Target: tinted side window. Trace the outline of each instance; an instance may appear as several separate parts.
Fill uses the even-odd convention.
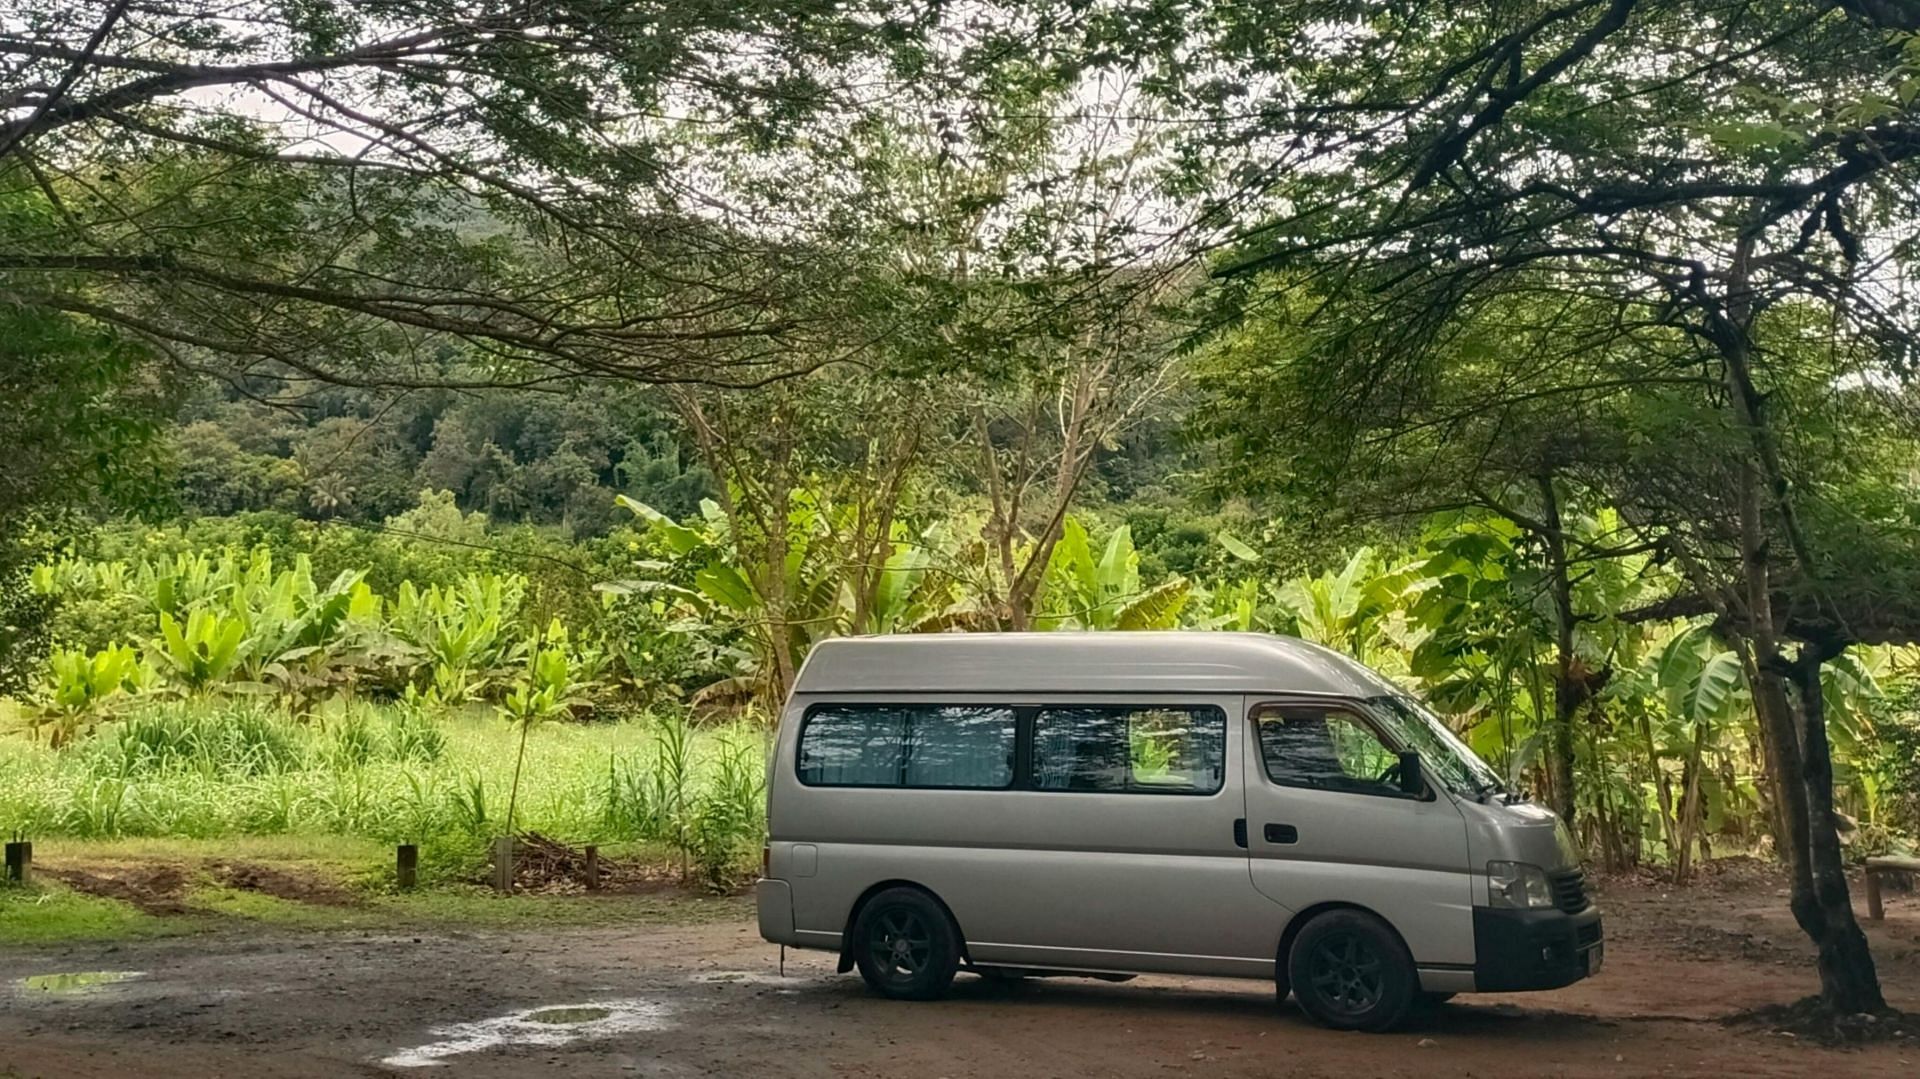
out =
[[[1380,741],[1373,729],[1348,712],[1323,708],[1286,706],[1258,710],[1255,719],[1264,765],[1270,779],[1279,784],[1358,793],[1399,795],[1399,789],[1391,774],[1398,764],[1397,753]]]
[[[1224,776],[1225,714],[1214,707],[1164,708],[1080,706],[1043,708],[1036,713],[1034,726],[1033,785],[1042,790],[1141,792],[1211,794],[1220,790]]]
[[[825,705],[808,712],[800,736],[798,774],[802,784],[817,786],[885,786],[1004,789],[1012,783],[1016,724],[1014,709],[1002,707],[923,705]]]

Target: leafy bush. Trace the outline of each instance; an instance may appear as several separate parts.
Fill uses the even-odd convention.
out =
[[[1874,727],[1875,741],[1860,772],[1868,799],[1869,823],[1889,834],[1883,845],[1891,849],[1920,837],[1920,687],[1904,684],[1897,693],[1890,694]]]
[[[52,744],[58,746],[70,739],[81,725],[99,719],[104,711],[152,681],[152,672],[142,664],[132,647],[109,647],[96,653],[62,650],[54,652],[48,659],[51,678],[46,704],[36,712],[33,724],[36,728],[50,723],[53,727]]]

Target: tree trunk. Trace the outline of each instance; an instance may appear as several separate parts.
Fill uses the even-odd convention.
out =
[[[1840,652],[1841,646],[1823,643],[1805,645],[1792,667],[1802,725],[1803,771],[1808,815],[1811,897],[1821,916],[1821,932],[1815,936],[1823,1002],[1840,1013],[1880,1012],[1886,1008],[1869,946],[1851,907],[1832,801],[1832,762],[1827,737],[1821,678],[1822,663]]]
[[[1676,818],[1670,780],[1665,772],[1660,759],[1649,716],[1643,709],[1639,717],[1640,732],[1655,786],[1663,834],[1666,839],[1669,856],[1676,857],[1679,849]]]
[[[1791,885],[1791,907],[1797,923],[1817,942],[1824,929],[1823,920],[1813,905],[1808,842],[1807,805],[1800,748],[1782,672],[1783,662],[1772,629],[1771,603],[1767,591],[1770,576],[1762,543],[1749,540],[1742,557],[1747,577],[1747,605],[1750,621],[1749,636],[1738,641],[1765,747],[1776,809],[1775,849],[1788,868]]]
[[[1833,814],[1831,765],[1819,679],[1821,665],[1844,647],[1843,641],[1808,645],[1797,662],[1784,658],[1772,607],[1769,532],[1763,523],[1762,492],[1768,495],[1780,529],[1804,576],[1819,572],[1800,526],[1789,479],[1782,465],[1751,364],[1752,295],[1748,281],[1755,233],[1741,235],[1729,273],[1724,311],[1708,311],[1710,332],[1724,365],[1729,407],[1749,436],[1750,450],[1740,463],[1740,552],[1751,653],[1743,657],[1753,681],[1755,706],[1767,735],[1782,834],[1792,876],[1791,913],[1818,948],[1823,1004],[1837,1012],[1879,1011],[1885,1007],[1870,952],[1849,904]],[[1799,683],[1799,724],[1786,689],[1789,674]]]
[[[1555,610],[1556,651],[1554,717],[1548,740],[1548,762],[1552,809],[1576,835],[1576,775],[1575,718],[1586,692],[1586,681],[1579,671],[1575,648],[1575,615],[1573,606],[1571,577],[1559,503],[1550,473],[1536,477],[1543,503],[1543,538],[1547,548],[1550,587]]]
[[[772,506],[767,514],[766,534],[762,539],[764,554],[761,567],[761,587],[764,606],[765,635],[771,664],[769,671],[769,699],[777,710],[783,703],[792,685],[797,666],[792,647],[792,634],[789,619],[789,593],[786,567],[790,545],[791,488],[781,482]]]
[[[1083,371],[1068,395],[1069,402],[1062,426],[1062,443],[1059,451],[1052,504],[1025,562],[1008,585],[1008,606],[1013,629],[1029,629],[1033,616],[1039,612],[1046,584],[1046,571],[1063,530],[1067,515],[1076,497],[1096,447],[1085,445],[1087,423],[1092,405],[1093,390]]]
[[[1005,592],[993,598],[1001,627],[1016,631],[1025,629],[1024,609],[1018,609],[1011,594],[1017,573],[1014,548],[1021,497],[1024,491],[1025,440],[1018,469],[1010,482],[1003,482],[1000,463],[992,440],[991,427],[984,409],[975,408],[974,423],[982,456],[984,485],[989,499],[989,514],[982,532],[991,556],[997,558],[999,581]],[[993,570],[985,573],[987,590],[995,590]]]
[[[1682,782],[1683,795],[1679,816],[1678,842],[1675,865],[1675,884],[1685,884],[1689,879],[1693,862],[1694,842],[1702,822],[1700,788],[1706,729],[1705,723],[1696,722],[1692,744],[1683,769]]]

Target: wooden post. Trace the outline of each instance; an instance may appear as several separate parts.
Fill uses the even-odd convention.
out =
[[[398,888],[409,891],[415,887],[417,880],[418,848],[417,844],[401,844],[397,847],[396,858],[396,877]]]
[[[597,890],[599,886],[599,854],[597,846],[589,844],[585,848],[585,885],[588,890]]]
[[[22,885],[31,884],[32,842],[25,840],[17,840],[6,843],[4,851],[5,865],[5,880]]]
[[[494,842],[493,863],[493,885],[495,890],[503,895],[512,892],[515,850],[515,841],[512,835],[497,837]]]
[[[1871,866],[1865,870],[1865,880],[1869,920],[1877,921],[1884,918],[1880,874]]]

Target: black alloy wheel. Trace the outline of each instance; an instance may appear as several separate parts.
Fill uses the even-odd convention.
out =
[[[1362,1016],[1378,1006],[1385,992],[1385,961],[1372,949],[1371,944],[1351,931],[1322,936],[1309,954],[1309,983],[1326,1007],[1343,1015],[1355,1017]]]
[[[912,888],[892,888],[873,897],[862,910],[854,925],[852,943],[856,964],[872,991],[893,999],[930,1000],[944,995],[952,982],[959,963],[958,933],[944,909],[925,892]]]
[[[1402,940],[1385,922],[1370,913],[1355,909],[1341,909],[1325,912],[1306,924],[1295,937],[1286,963],[1288,982],[1300,1007],[1322,1025],[1343,1030],[1385,1031],[1399,1025],[1408,1015],[1418,997],[1418,973]]]

